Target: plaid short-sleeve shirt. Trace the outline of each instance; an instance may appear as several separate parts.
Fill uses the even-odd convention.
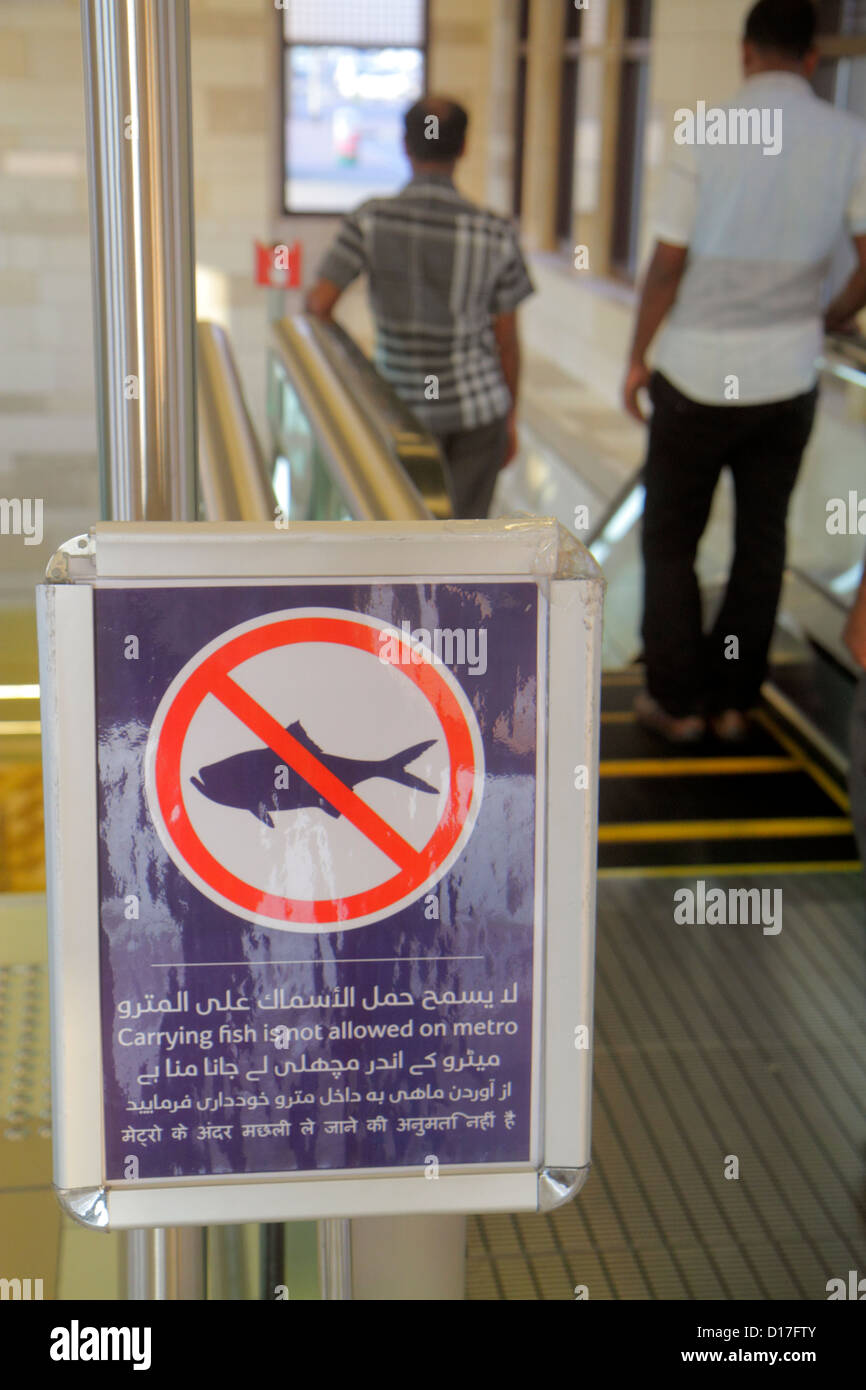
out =
[[[503,376],[491,319],[512,310],[534,290],[513,229],[506,219],[473,205],[457,191],[448,175],[418,175],[395,197],[372,199],[344,218],[336,238],[318,268],[318,275],[344,288],[362,272],[366,272],[377,331],[375,358],[377,369],[429,430],[442,434],[476,427],[506,416],[512,401]]]

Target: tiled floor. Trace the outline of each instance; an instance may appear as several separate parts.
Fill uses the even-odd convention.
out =
[[[553,1215],[477,1217],[470,1223],[467,1289],[469,1298],[573,1299],[575,1286],[585,1285],[589,1299],[824,1299],[828,1280],[866,1267],[864,1192],[866,1141],[866,913],[860,876],[830,874],[738,881],[737,887],[782,888],[783,930],[771,937],[754,926],[679,926],[673,921],[673,883],[607,879],[599,885],[593,1170],[579,1198]],[[725,1177],[735,1157],[740,1176]]]

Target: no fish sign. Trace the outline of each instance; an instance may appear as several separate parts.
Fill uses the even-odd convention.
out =
[[[294,525],[288,536],[270,527],[105,524],[58,553],[39,599],[53,982],[53,1079],[57,1108],[55,1183],[68,1210],[91,1226],[169,1226],[381,1213],[547,1209],[578,1189],[589,1162],[590,1055],[575,1040],[590,1035],[594,799],[575,790],[573,768],[595,756],[600,580],[592,562],[553,522],[424,524]]]
[[[473,830],[483,794],[484,750],[477,719],[459,682],[431,647],[382,620],[336,608],[299,608],[270,613],[230,628],[195,654],[169,685],[152,722],[146,753],[147,804],[162,843],[180,872],[213,902],[258,925],[301,931],[359,927],[390,915],[432,889],[457,859]]]

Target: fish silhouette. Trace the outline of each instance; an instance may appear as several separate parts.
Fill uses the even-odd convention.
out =
[[[265,748],[236,754],[202,768],[190,781],[195,788],[217,804],[248,811],[270,828],[274,827],[273,812],[308,808],[319,809],[336,819],[341,814],[326,798],[290,767],[287,771],[271,748]],[[346,786],[351,788],[368,779],[381,778],[427,793],[436,793],[438,789],[407,770],[406,766],[438,740],[432,739],[415,744],[388,758],[377,760],[362,760],[326,754],[307,734],[300,722],[295,721],[286,730]],[[281,770],[287,786],[276,785]]]

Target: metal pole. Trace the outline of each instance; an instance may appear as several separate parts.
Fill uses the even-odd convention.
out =
[[[103,516],[120,521],[197,519],[194,265],[188,0],[81,0],[85,79],[100,470]],[[134,1231],[126,1237],[126,1296],[133,1299],[201,1299],[205,1293],[205,1233],[197,1229]]]
[[[113,520],[197,520],[194,266],[188,0],[82,0],[100,460],[104,516]]]
[[[283,1223],[264,1223],[259,1226],[259,1283],[258,1298],[263,1301],[274,1300],[276,1288],[283,1283],[285,1270],[285,1227]]]
[[[124,1241],[125,1257],[125,1295],[127,1299],[144,1301],[203,1300],[206,1295],[206,1270],[207,1232],[199,1227],[182,1228],[158,1228],[126,1232]]]
[[[350,1300],[352,1296],[351,1222],[347,1219],[326,1219],[318,1221],[319,1267],[320,1294],[322,1300]]]

